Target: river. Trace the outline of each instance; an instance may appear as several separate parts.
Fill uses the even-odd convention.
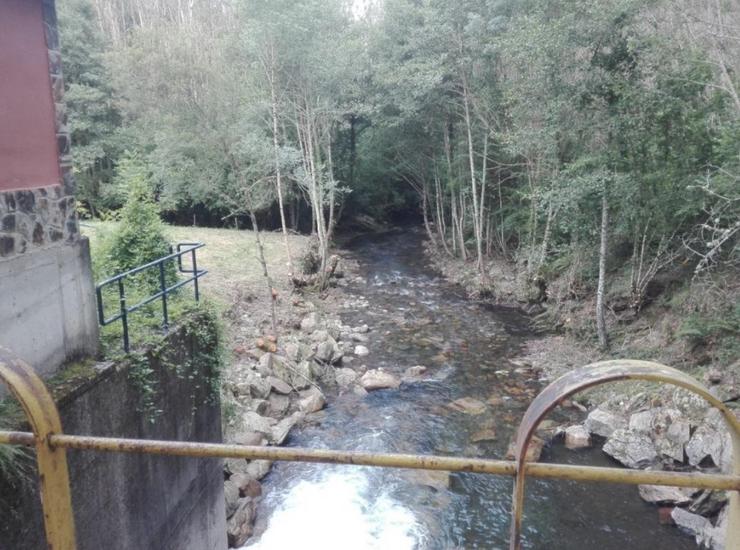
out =
[[[292,433],[288,445],[320,448],[501,458],[529,401],[542,384],[510,362],[531,333],[526,319],[515,310],[481,305],[466,300],[459,288],[444,281],[428,266],[420,252],[420,237],[411,232],[355,239],[349,249],[360,263],[366,284],[353,283],[346,289],[348,305],[342,321],[353,326],[366,322],[370,327],[369,356],[355,362],[401,374],[408,366],[423,365],[429,368],[422,382],[403,384],[399,390],[380,390],[361,397],[350,393],[330,398],[328,407],[310,424]],[[320,549],[370,549],[399,550],[410,549],[508,548],[512,479],[468,473],[442,474],[373,468],[287,463],[278,463],[263,481],[264,496],[259,506],[256,533],[248,545],[251,550]],[[675,528],[658,525],[656,509],[640,500],[636,487],[556,481],[529,480],[524,520],[524,549],[618,550],[631,549],[669,550],[696,549],[696,545]],[[542,461],[599,465],[614,464],[598,449],[571,451],[556,443],[544,450]],[[451,410],[444,405],[463,396],[484,401],[496,397],[483,415],[469,415]],[[488,439],[473,444],[482,432]]]

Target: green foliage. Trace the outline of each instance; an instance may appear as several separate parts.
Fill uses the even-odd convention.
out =
[[[77,199],[84,207],[83,213],[89,216],[97,216],[109,209],[120,207],[122,202],[110,189],[114,166],[123,149],[126,139],[120,131],[122,118],[115,104],[111,78],[105,60],[105,55],[108,45],[100,30],[95,11],[89,0],[66,0],[57,4],[64,64],[65,99],[72,139],[72,151],[77,189]]]
[[[183,307],[176,326],[172,330],[172,334],[177,334],[177,341],[186,343],[187,347],[184,351],[185,359],[182,359],[183,349],[173,349],[173,340],[165,334],[150,340],[144,349],[127,355],[129,380],[138,393],[138,409],[151,424],[164,412],[158,408],[161,398],[161,390],[156,369],[166,369],[173,373],[180,379],[188,382],[194,407],[199,406],[198,396],[205,396],[205,402],[209,403],[218,399],[220,388],[220,378],[225,360],[225,352],[223,330],[217,309],[211,304],[206,302]]]
[[[126,192],[127,196],[126,202],[121,212],[119,223],[109,239],[107,255],[108,267],[114,273],[124,272],[138,267],[170,254],[170,247],[163,224],[159,215],[159,208],[154,200],[147,168],[137,156],[126,156],[119,165],[116,178],[117,186]],[[160,274],[157,268],[146,270],[127,280],[126,285],[132,284],[149,293],[160,290]],[[177,279],[175,260],[165,263],[165,282],[169,286]]]
[[[698,313],[692,313],[684,320],[676,334],[695,345],[708,343],[711,340],[716,340],[731,339],[735,341],[740,337],[740,304],[735,304],[733,308],[729,309],[723,317],[714,316]]]

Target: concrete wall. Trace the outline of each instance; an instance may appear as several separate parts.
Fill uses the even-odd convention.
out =
[[[64,101],[60,50],[54,0],[0,0],[0,141],[0,343],[12,350],[44,375],[51,374],[64,362],[82,355],[94,355],[98,348],[98,327],[95,317],[94,289],[87,242],[80,237],[75,208],[75,186],[70,149],[70,135]],[[7,393],[0,387],[0,397]]]
[[[12,350],[43,375],[52,374],[60,364],[69,359],[94,354],[98,344],[98,331],[94,290],[87,239],[81,239],[70,245],[31,252],[0,262],[0,344]]]
[[[227,548],[222,461],[217,459],[200,459],[68,451],[78,550],[223,550]],[[156,439],[221,442],[221,422],[220,405],[212,400],[206,384],[199,383],[207,373],[202,372],[195,382],[177,374],[173,368],[155,361],[152,365],[155,373],[157,395],[155,406],[164,412],[152,423],[146,413],[140,412],[140,392],[130,380],[129,368],[124,365],[109,365],[99,370],[64,399],[59,406],[65,433]],[[7,482],[0,482],[2,521],[0,525],[0,550],[38,550],[46,548],[41,511],[35,487],[14,491]],[[170,360],[182,365],[194,355],[193,344],[176,331],[170,335]]]

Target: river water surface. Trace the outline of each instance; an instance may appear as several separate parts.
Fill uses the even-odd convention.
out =
[[[348,286],[345,325],[369,324],[369,356],[354,362],[400,374],[410,366],[423,365],[429,368],[421,382],[403,384],[399,390],[380,390],[361,398],[351,393],[329,399],[329,405],[313,423],[291,433],[290,446],[383,452],[502,458],[528,402],[542,386],[535,377],[510,362],[531,334],[526,319],[514,310],[477,305],[463,298],[461,290],[440,278],[427,266],[420,252],[420,237],[410,232],[356,239],[350,249],[360,263],[365,282]],[[263,482],[264,496],[259,507],[256,534],[250,541],[249,549],[395,550],[416,549],[508,548],[512,479],[469,473],[431,473],[374,468],[288,463],[277,463]],[[636,487],[529,480],[524,520],[524,547],[534,549],[618,550],[633,549],[668,550],[696,549],[693,542],[673,528],[659,525],[655,508],[640,501]],[[600,450],[570,451],[555,443],[544,451],[542,461],[603,465],[614,465]],[[469,415],[451,410],[445,405],[464,396],[484,401],[494,398],[484,414]]]

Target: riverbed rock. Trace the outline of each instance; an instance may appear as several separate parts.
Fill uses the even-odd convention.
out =
[[[261,483],[245,474],[242,473],[232,474],[228,480],[237,486],[239,490],[239,495],[242,497],[250,497],[255,498],[261,495],[262,493]]]
[[[731,462],[731,440],[728,432],[721,432],[708,424],[702,424],[696,430],[685,447],[686,455],[691,466],[698,466],[707,459],[711,459],[712,463],[725,471],[729,469]]]
[[[253,524],[256,514],[256,505],[254,501],[250,496],[239,499],[236,510],[232,516],[227,520],[227,534],[228,544],[230,548],[237,548],[242,546],[253,533]]]
[[[248,462],[247,467],[245,472],[251,479],[260,480],[265,477],[270,470],[272,462],[268,460],[253,460]]]
[[[359,357],[363,357],[369,355],[369,351],[367,347],[363,345],[356,345],[354,349],[354,354]]]
[[[253,446],[260,446],[266,444],[266,440],[263,434],[259,432],[253,431],[244,431],[237,434],[233,437],[233,443],[238,445]]]
[[[405,370],[402,379],[405,382],[414,382],[420,380],[423,374],[428,370],[427,367],[420,365],[410,367]]]
[[[675,507],[670,515],[678,527],[694,537],[698,545],[706,545],[713,537],[715,528],[710,521],[702,516],[690,512],[680,507]]]
[[[678,462],[682,462],[684,457],[684,447],[690,440],[690,426],[688,421],[678,409],[659,407],[631,415],[629,422],[629,431],[649,436],[653,441],[656,452],[661,456],[666,457]]]
[[[541,439],[535,436],[533,436],[527,449],[525,456],[525,462],[534,462],[538,461],[541,455],[545,442]],[[512,439],[507,449],[505,457],[508,460],[514,460],[516,456],[516,441]]]
[[[504,401],[503,397],[499,396],[501,395],[494,394],[489,397],[486,402],[490,405],[497,407],[503,405]]]
[[[250,372],[246,377],[244,381],[237,384],[237,390],[240,395],[247,395],[255,398],[264,399],[268,397],[271,389],[270,387],[270,383],[258,373],[254,372]]]
[[[271,390],[279,394],[286,395],[290,394],[292,391],[292,387],[288,383],[281,379],[274,376],[269,376],[266,381],[271,385]]]
[[[381,369],[373,369],[367,371],[360,379],[360,383],[363,389],[367,391],[382,389],[397,389],[400,385],[400,380],[393,375]]]
[[[354,384],[351,389],[352,389],[352,393],[360,397],[365,397],[368,393],[368,392],[365,388],[358,384]]]
[[[369,327],[367,324],[363,324],[352,328],[352,332],[357,333],[365,333],[369,332]]]
[[[497,439],[496,431],[492,428],[484,428],[479,430],[472,435],[470,439],[471,443],[476,443],[494,441]]]
[[[597,408],[590,412],[585,422],[585,428],[592,434],[607,438],[611,436],[617,429],[623,429],[627,427],[627,421],[624,417],[603,409]]]
[[[270,440],[274,445],[282,445],[287,438],[291,429],[299,422],[303,419],[303,412],[297,411],[290,416],[285,418],[276,424],[272,429]]]
[[[297,390],[305,389],[311,385],[311,378],[310,363],[304,360],[298,363],[294,363],[286,358],[278,356],[273,356],[271,363],[271,374],[277,378],[284,381],[293,388]]]
[[[447,405],[450,409],[467,414],[474,415],[478,415],[484,413],[486,410],[486,404],[472,397],[463,397],[451,402]]]
[[[269,409],[269,416],[273,418],[282,418],[288,411],[290,407],[290,398],[286,395],[272,393],[268,399]]]
[[[688,511],[707,517],[716,516],[728,502],[728,493],[721,491],[704,490],[693,497],[691,504],[687,507]]]
[[[345,368],[337,368],[335,371],[335,377],[337,385],[342,389],[345,389],[351,386],[355,382],[359,375],[351,368],[343,367]]]
[[[311,312],[305,317],[301,320],[300,327],[303,332],[310,333],[314,332],[317,328],[319,323],[318,316],[317,312]]]
[[[230,479],[224,482],[224,493],[226,513],[227,518],[231,517],[236,511],[238,507],[239,495],[239,487],[235,482]]]
[[[245,430],[264,434],[268,436],[272,433],[272,427],[276,424],[276,420],[272,418],[263,416],[253,411],[250,411],[244,414],[243,419]]]
[[[569,449],[576,449],[587,448],[591,446],[591,438],[589,432],[584,426],[578,425],[574,425],[565,429],[565,446]]]
[[[344,354],[343,351],[334,338],[328,336],[326,340],[318,344],[316,348],[315,356],[315,360],[325,363],[335,364],[341,361]]]
[[[423,470],[408,470],[403,473],[403,477],[415,484],[420,485],[434,489],[436,491],[440,491],[448,489],[450,484],[450,473],[445,471]]]
[[[692,495],[697,491],[694,489],[679,487],[651,485],[639,485],[638,489],[641,498],[647,502],[657,504],[684,505],[690,503]]]
[[[248,475],[248,461],[244,459],[238,458],[229,458],[224,460],[224,469],[226,473],[231,475],[240,474]]]
[[[308,344],[292,342],[285,345],[285,354],[286,358],[295,363],[297,363],[303,360],[311,360],[314,355],[313,351]]]
[[[607,441],[603,448],[604,452],[611,456],[626,466],[632,468],[643,468],[653,464],[658,460],[658,455],[651,437],[644,433],[636,432],[626,429],[617,429]]]
[[[313,413],[323,409],[326,404],[326,401],[323,394],[317,388],[313,388],[301,393],[301,398],[299,401],[299,409],[303,412],[307,414]]]

